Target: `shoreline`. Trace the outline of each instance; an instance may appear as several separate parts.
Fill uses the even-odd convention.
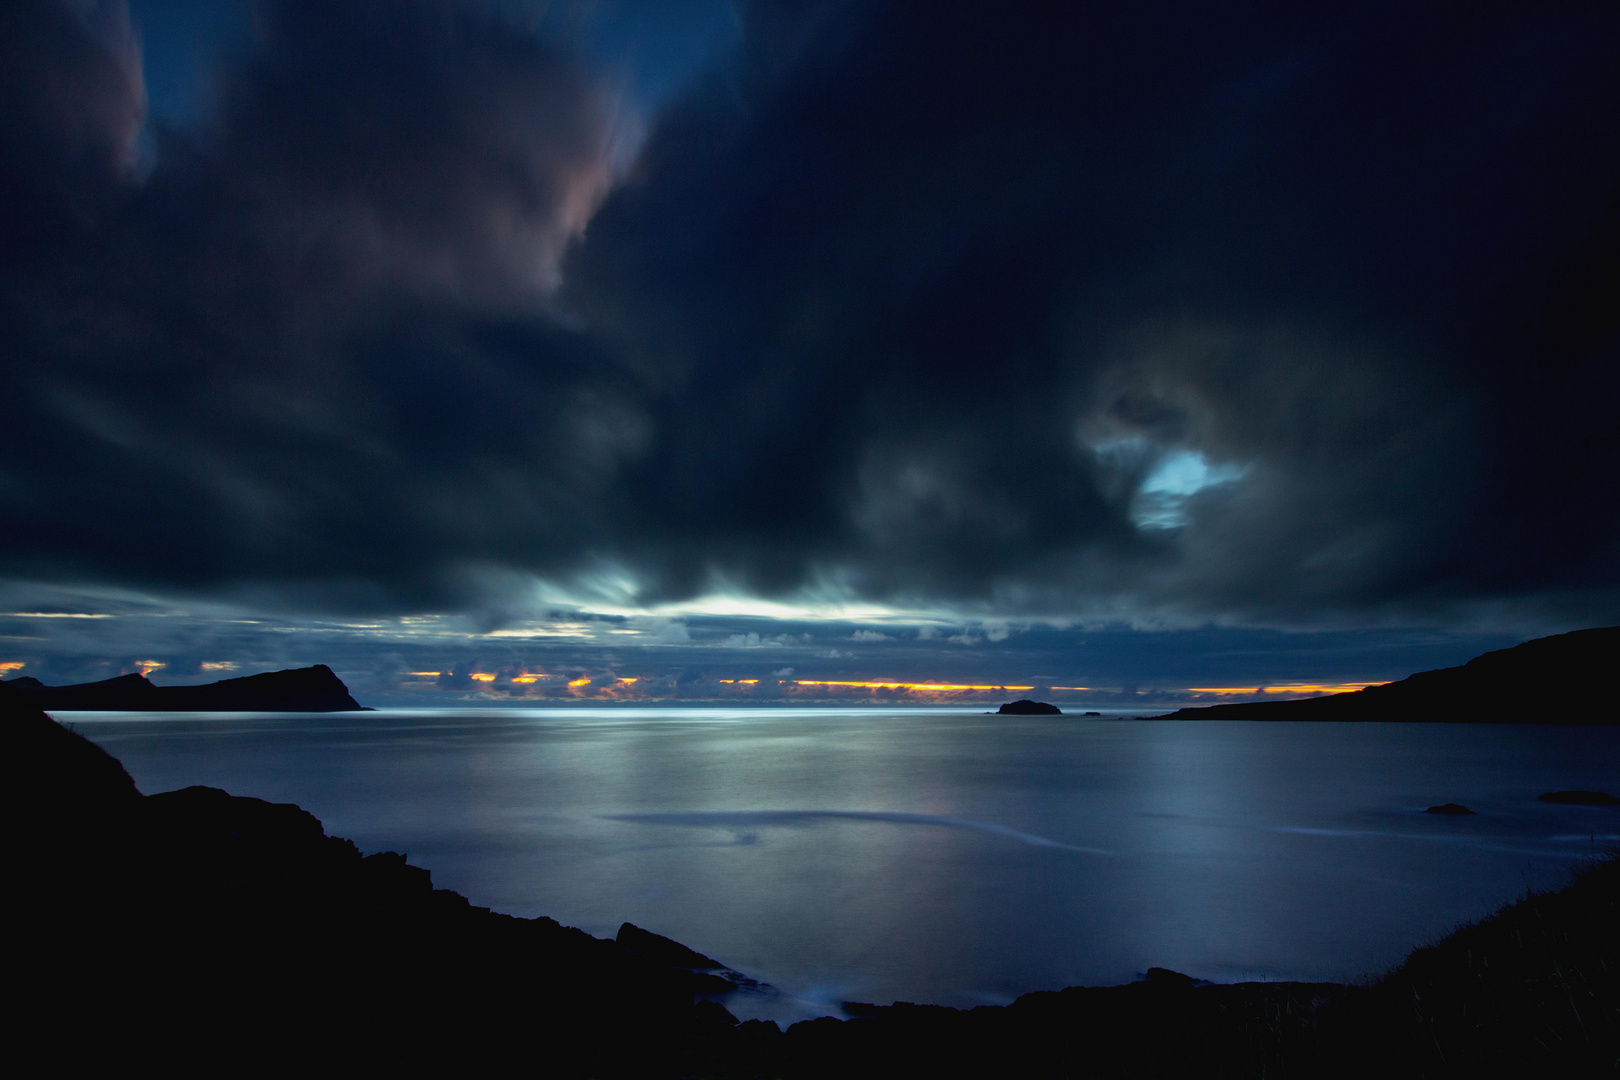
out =
[[[1382,979],[1358,984],[1266,982],[1197,986],[1187,977],[1156,969],[1143,983],[1027,993],[1009,1005],[959,1010],[927,1005],[846,1005],[846,1019],[739,1023],[715,999],[733,991],[735,973],[692,967],[689,950],[662,937],[677,961],[538,919],[517,919],[471,905],[395,854],[361,854],[300,809],[198,788],[142,797],[116,760],[38,711],[5,701],[13,760],[38,766],[23,785],[35,824],[24,851],[25,881],[53,883],[24,906],[39,951],[18,968],[45,988],[30,1026],[62,1036],[77,1061],[125,1064],[179,1054],[197,1067],[222,1058],[246,1069],[322,1054],[355,1067],[488,1068],[544,1046],[543,1059],[558,1075],[766,1077],[897,1075],[1161,1075],[1194,1070],[1222,1075],[1323,1075],[1327,1059],[1365,1060],[1369,1046],[1409,1061],[1412,1073],[1435,1074],[1416,1035],[1452,1020],[1401,1014],[1400,990],[1415,979],[1445,987],[1429,999],[1471,1002],[1471,983],[1445,975],[1448,957],[1520,910],[1596,904],[1609,922],[1580,922],[1581,956],[1556,958],[1563,972],[1584,972],[1583,957],[1617,970],[1614,940],[1617,864],[1609,860],[1567,890],[1528,897],[1412,956]],[[1528,1067],[1580,1067],[1615,1048],[1613,976],[1572,1011],[1592,1034],[1581,1053],[1540,1060],[1534,1037],[1507,1048]],[[1503,1053],[1500,1035],[1552,1021],[1521,1001],[1511,1023],[1466,1027],[1445,1068]],[[114,1017],[107,1031],[86,1035],[76,1018]],[[109,910],[99,899],[111,894],[125,906]]]

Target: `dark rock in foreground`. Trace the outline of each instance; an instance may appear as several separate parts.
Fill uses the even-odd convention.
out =
[[[1196,981],[1190,976],[1173,970],[1160,967],[1151,967],[1145,972],[1146,981],[1155,982],[1189,988],[1195,987]]]
[[[1425,812],[1430,814],[1449,815],[1475,815],[1476,812],[1460,804],[1454,803],[1447,803],[1428,807]]]
[[[1609,806],[1620,805],[1620,798],[1605,792],[1578,790],[1567,790],[1545,793],[1537,797],[1540,801],[1558,804],[1600,806]]]
[[[302,809],[198,787],[143,797],[114,758],[49,718],[8,685],[0,685],[0,751],[7,771],[9,983],[27,989],[8,1017],[13,1056],[49,1061],[60,1072],[246,1075],[351,1071],[489,1075],[522,1061],[528,1071],[557,1076],[654,1076],[707,1068],[719,1039],[734,1076],[752,1076],[752,1054],[781,1035],[773,1025],[740,1028],[720,1006],[697,998],[714,990],[715,976],[678,969],[546,919],[519,920],[471,905],[456,893],[433,888],[429,873],[391,852],[365,856]]]
[[[1461,666],[1419,673],[1402,680],[1349,693],[1293,700],[1227,704],[1185,709],[1155,719],[1194,720],[1379,721],[1438,722],[1503,722],[1581,724],[1620,723],[1620,704],[1596,675],[1608,669],[1620,651],[1620,627],[1608,627],[1536,639],[1511,648],[1486,653]]]
[[[1435,947],[1416,951],[1397,969],[1369,987],[1330,984],[1264,983],[1201,986],[1176,972],[1152,968],[1146,981],[1126,986],[1028,994],[1006,1007],[957,1010],[907,1004],[845,1007],[852,1021],[817,1020],[796,1024],[783,1036],[783,1075],[790,1077],[997,1076],[1046,1077],[1351,1077],[1611,1076],[1620,1046],[1620,863],[1611,859],[1591,867],[1564,891],[1530,895],[1480,923],[1458,931]]]
[[[671,939],[640,928],[626,921],[621,926],[615,938],[616,943],[630,953],[647,957],[665,966],[704,971],[722,970],[724,965]]]
[[[1018,699],[1020,700],[1002,704],[998,710],[998,714],[1013,715],[1061,715],[1061,709],[1054,705],[1029,699]]]
[[[352,711],[362,710],[339,678],[325,664],[260,674],[192,686],[159,686],[135,672],[99,682],[53,687],[31,677],[20,677],[6,682],[41,708],[54,711],[270,711],[303,712]]]

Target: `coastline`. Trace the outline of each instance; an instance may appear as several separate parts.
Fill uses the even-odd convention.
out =
[[[1189,707],[1146,719],[1187,721],[1206,720],[1471,723],[1620,724],[1620,705],[1591,683],[1590,672],[1604,670],[1620,648],[1620,627],[1602,627],[1534,639],[1511,648],[1484,653],[1461,666],[1417,673],[1393,682],[1369,686],[1357,691],[1316,697]]]
[[[142,797],[115,759],[7,694],[7,732],[15,761],[36,766],[14,788],[32,825],[23,881],[53,883],[31,893],[25,917],[40,951],[25,958],[22,973],[42,985],[28,1026],[58,1035],[76,1061],[124,1064],[180,1058],[196,1070],[226,1060],[247,1071],[321,1057],[358,1066],[467,1069],[526,1059],[560,1075],[765,1077],[1017,1073],[1021,1075],[1325,1075],[1329,1059],[1364,1060],[1373,1046],[1411,1063],[1411,1074],[1436,1075],[1417,1035],[1451,1021],[1401,1013],[1401,987],[1428,978],[1426,1000],[1469,1002],[1470,1016],[1482,1015],[1468,980],[1446,975],[1459,935],[1414,956],[1383,981],[1365,986],[1283,983],[1200,986],[1166,971],[1142,983],[1024,995],[1010,1006],[957,1010],[921,1005],[847,1006],[848,1020],[737,1023],[717,1002],[728,975],[698,968],[672,941],[662,957],[540,919],[516,919],[471,906],[395,854],[362,856],[303,811],[202,788]],[[1493,982],[1484,997],[1511,1001],[1511,1020],[1445,1034],[1447,1070],[1503,1052],[1531,1067],[1580,1069],[1614,1048],[1614,986],[1587,979],[1587,998],[1541,1010],[1582,1019],[1589,1036],[1584,1052],[1552,1017],[1563,1057],[1536,1058],[1544,1017]],[[1548,953],[1567,984],[1591,956],[1615,970],[1613,862],[1576,889],[1527,899],[1538,922],[1567,895],[1606,911],[1607,927],[1578,919],[1579,957]],[[1506,912],[1459,934],[1484,935]],[[1534,974],[1513,976],[1514,986],[1541,987]],[[1521,1029],[1527,1036],[1503,1050],[1501,1039]],[[106,1024],[87,1033],[86,1015]]]

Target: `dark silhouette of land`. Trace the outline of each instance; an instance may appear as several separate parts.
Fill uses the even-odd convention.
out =
[[[26,997],[9,1015],[14,1050],[25,1039],[64,1073],[89,1068],[219,1075],[380,1069],[488,1075],[518,1060],[547,1075],[663,1076],[672,1062],[701,1059],[711,1030],[724,1030],[727,1059],[745,1070],[750,1041],[771,1025],[737,1026],[712,1001],[695,1010],[697,995],[731,987],[715,974],[693,972],[545,919],[516,919],[473,906],[456,893],[433,888],[429,874],[393,852],[363,856],[350,841],[324,835],[320,821],[296,806],[273,804],[201,786],[144,797],[115,758],[49,718],[10,684],[0,684],[0,732],[8,807],[8,983]]]
[[[1579,790],[1566,790],[1544,793],[1537,797],[1540,801],[1559,804],[1602,806],[1620,806],[1620,798],[1606,792]]]
[[[23,999],[10,1009],[13,1054],[50,1062],[52,1071],[231,1075],[347,1071],[480,1075],[515,1069],[561,1077],[710,1077],[719,1080],[836,1077],[1282,1077],[1611,1075],[1620,1042],[1620,861],[1601,861],[1560,893],[1535,894],[1413,956],[1370,986],[1286,983],[1207,985],[1159,968],[1135,985],[1029,993],[1009,1006],[959,1010],[921,1005],[845,1005],[846,1020],[740,1023],[717,1001],[735,982],[718,961],[629,923],[609,942],[545,919],[516,919],[473,906],[396,853],[364,855],[305,811],[200,786],[144,797],[117,760],[50,718],[13,686],[0,683],[0,741],[10,825],[8,983]]]
[[[998,714],[1013,715],[1061,715],[1061,709],[1054,705],[1029,699],[1020,699],[1015,701],[1002,704],[998,710]]]
[[[1399,681],[1347,693],[1310,698],[1186,708],[1154,719],[1219,720],[1491,722],[1583,724],[1620,723],[1620,705],[1606,681],[1620,653],[1620,626],[1579,631],[1533,640],[1508,649],[1488,652],[1461,666],[1418,673]]]
[[[63,686],[50,686],[26,676],[5,681],[43,709],[54,711],[271,711],[304,712],[357,711],[362,709],[332,670],[324,664],[223,680],[208,684],[185,686],[158,686],[138,672],[96,682]]]

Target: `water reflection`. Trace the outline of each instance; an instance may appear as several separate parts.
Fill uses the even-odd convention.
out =
[[[1154,964],[1221,981],[1242,977],[1355,978],[1393,964],[1407,951],[1533,886],[1556,886],[1572,862],[1614,842],[1620,810],[1537,803],[1542,790],[1615,787],[1620,734],[1610,728],[1337,724],[1144,724],[938,711],[619,709],[285,715],[76,716],[77,728],[121,758],[146,792],[200,783],[305,807],[366,850],[402,850],[475,903],[522,916],[545,914],[606,937],[624,920],[670,936],[784,991],[771,1008],[804,1008],[845,999],[965,1004],[1005,1001],[1028,990],[1127,981]],[[1422,808],[1454,799],[1478,811],[1477,817],[1436,819]]]

